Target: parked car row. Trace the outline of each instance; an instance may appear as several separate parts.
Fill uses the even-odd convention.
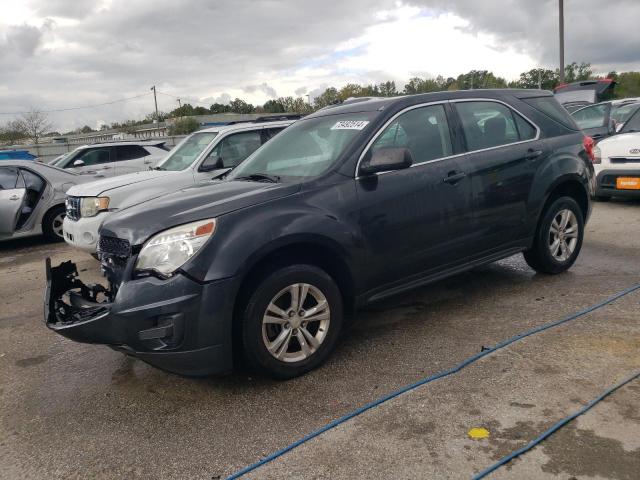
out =
[[[53,267],[47,259],[46,326],[75,341],[104,344],[164,369],[181,374],[202,375],[229,371],[241,353],[253,367],[278,378],[291,378],[317,367],[328,358],[339,339],[345,313],[389,296],[522,251],[534,270],[551,274],[568,270],[579,254],[595,188],[593,143],[549,92],[531,90],[484,90],[423,94],[403,97],[356,99],[318,111],[288,126],[290,122],[235,125],[202,131],[185,139],[155,170],[79,185],[69,190],[64,230],[69,242],[98,254],[107,285],[88,285],[79,280],[77,268],[71,261]],[[95,236],[93,246],[84,233]]]

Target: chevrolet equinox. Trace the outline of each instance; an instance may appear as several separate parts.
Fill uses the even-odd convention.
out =
[[[549,92],[534,90],[477,90],[423,94],[403,97],[356,99],[320,110],[294,124],[260,148],[222,181],[191,187],[115,213],[102,224],[98,249],[108,286],[83,284],[70,260],[53,268],[47,258],[46,326],[75,341],[104,344],[166,370],[187,375],[205,375],[229,371],[237,354],[242,354],[253,367],[276,378],[291,378],[317,367],[326,360],[338,342],[345,314],[366,304],[520,252],[535,271],[556,275],[571,267],[580,251],[594,187],[592,157],[593,141],[585,136]]]

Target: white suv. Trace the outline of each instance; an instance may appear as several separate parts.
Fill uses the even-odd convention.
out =
[[[76,173],[85,174],[91,173],[106,177],[121,175],[153,168],[161,160],[168,155],[169,149],[164,146],[165,141],[145,141],[143,142],[121,142],[99,143],[82,146],[54,160],[51,164],[59,168],[70,170]]]
[[[259,122],[230,124],[201,130],[190,135],[174,148],[164,161],[157,165],[153,170],[135,173],[76,186],[68,190],[66,202],[66,215],[63,225],[64,238],[67,243],[95,255],[99,229],[103,221],[112,213],[203,181],[210,181],[221,176],[236,166],[271,138],[292,123],[292,120],[273,120]]]

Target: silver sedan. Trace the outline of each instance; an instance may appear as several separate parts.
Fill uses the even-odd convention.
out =
[[[50,165],[31,161],[9,160],[0,162],[0,241],[15,238],[43,234],[51,240],[62,240],[62,225],[65,213],[65,192],[74,185],[97,180],[94,175],[81,175],[60,169]]]

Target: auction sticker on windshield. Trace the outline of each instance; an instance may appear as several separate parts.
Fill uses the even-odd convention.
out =
[[[361,130],[365,128],[369,121],[338,121],[330,130]]]

